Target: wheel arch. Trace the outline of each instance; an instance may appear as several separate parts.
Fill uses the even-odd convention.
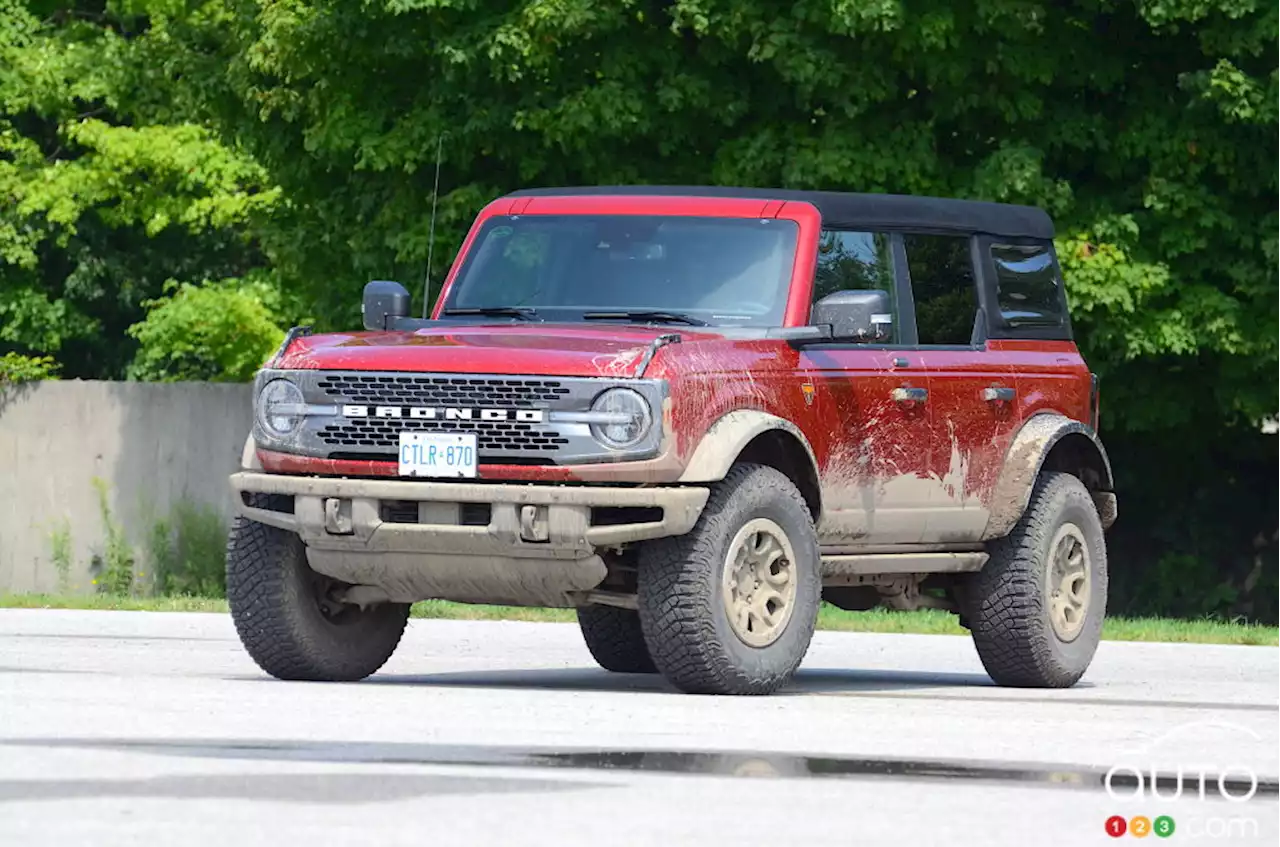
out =
[[[1113,524],[1118,514],[1111,465],[1105,449],[1095,431],[1087,425],[1057,413],[1042,413],[1029,418],[1016,433],[1006,454],[993,496],[990,516],[983,535],[984,539],[999,538],[1011,531],[1027,507],[1036,481],[1042,471],[1062,471],[1078,477],[1092,494],[1105,530]]]
[[[686,483],[702,483],[719,481],[725,477],[735,463],[746,461],[773,467],[795,483],[805,501],[816,524],[821,514],[821,492],[816,459],[808,440],[796,425],[785,419],[759,410],[736,410],[723,416],[710,427],[699,443],[679,480]]]

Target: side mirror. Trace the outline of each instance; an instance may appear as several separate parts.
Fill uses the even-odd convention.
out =
[[[892,321],[891,307],[888,293],[880,290],[848,290],[835,292],[825,297],[814,305],[810,323],[816,325],[830,325],[833,338],[869,342],[887,341],[891,335]]]
[[[363,324],[366,329],[380,331],[388,329],[395,319],[409,316],[410,295],[402,285],[393,281],[370,281],[364,288],[362,306]]]

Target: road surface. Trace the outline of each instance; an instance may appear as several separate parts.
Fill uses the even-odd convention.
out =
[[[1277,843],[1280,669],[1275,648],[1104,643],[1086,679],[1069,691],[996,689],[982,671],[969,640],[961,637],[819,633],[793,687],[768,698],[694,697],[673,693],[654,677],[610,675],[594,667],[573,625],[413,620],[396,656],[377,676],[358,684],[283,683],[265,678],[242,651],[229,619],[222,615],[0,610],[0,844],[256,845],[619,845],[1086,844],[1130,843],[1108,837],[1103,826],[1111,816],[1172,819],[1175,834],[1138,843]],[[1152,799],[1148,772],[1167,774],[1160,793],[1174,794],[1179,765],[1185,773],[1179,800]],[[1144,773],[1143,797],[1135,798],[1135,767]],[[1205,799],[1199,798],[1198,770],[1206,770]],[[1103,774],[1116,767],[1109,792]]]

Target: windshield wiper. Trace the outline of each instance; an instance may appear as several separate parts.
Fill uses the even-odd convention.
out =
[[[532,320],[537,313],[535,309],[524,307],[492,306],[492,307],[456,308],[446,308],[441,313],[446,316],[463,316],[472,315],[520,318],[524,320]]]
[[[602,312],[588,312],[583,315],[583,320],[634,320],[646,322],[665,323],[676,323],[695,326],[709,326],[707,322],[682,313],[662,311],[626,311]]]

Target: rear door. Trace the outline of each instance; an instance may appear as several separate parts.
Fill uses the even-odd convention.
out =
[[[1018,387],[1009,354],[988,344],[985,295],[980,284],[979,239],[965,235],[918,233],[904,233],[902,243],[910,285],[908,320],[914,320],[916,334],[914,355],[928,374],[930,443],[928,476],[933,482],[927,522],[920,540],[929,543],[977,542],[989,518],[990,500],[1018,420],[1016,397]]]

